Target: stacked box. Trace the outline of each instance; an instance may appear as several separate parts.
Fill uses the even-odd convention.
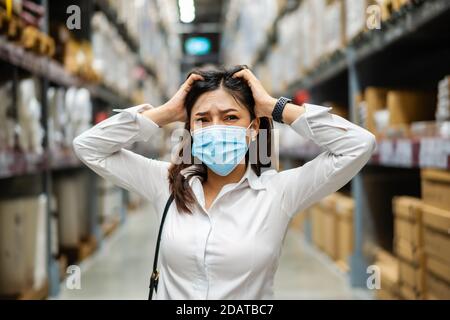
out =
[[[376,0],[380,7],[381,11],[381,17],[382,21],[384,21],[389,20],[394,13],[400,10],[403,5],[407,4],[411,0]]]
[[[310,219],[310,209],[308,208],[303,211],[296,214],[291,221],[290,226],[292,228],[301,232],[304,232],[305,228],[306,221],[309,219]]]
[[[324,52],[324,43],[323,39],[324,31],[324,15],[326,4],[326,0],[307,0],[304,1],[307,14],[310,17],[307,21],[309,25],[307,27],[306,32],[302,33],[307,37],[303,40],[307,43],[307,47],[306,51],[309,51],[310,56],[310,60],[308,62],[307,69],[312,69],[319,63],[319,59],[323,56]],[[312,29],[315,32],[311,32]]]
[[[353,251],[353,223],[354,201],[352,198],[342,195],[338,195],[336,202],[336,213],[338,226],[337,227],[338,232],[337,255],[338,264],[343,267],[344,270],[348,270],[349,262],[349,258]]]
[[[448,171],[429,169],[423,169],[421,172],[421,176],[422,198],[425,203],[445,210],[450,210],[450,172]]]
[[[435,115],[436,99],[432,92],[401,90],[390,90],[386,88],[371,87],[367,87],[364,93],[366,126],[368,130],[375,134],[384,134],[397,131],[407,133],[409,133],[409,127],[413,122],[422,121],[433,120]]]
[[[379,268],[380,274],[380,288],[377,288],[376,293],[377,299],[382,300],[395,300],[399,298],[400,291],[399,288],[399,264],[398,259],[382,249],[378,249],[378,251],[375,256],[375,265]]]
[[[321,250],[324,250],[325,246],[324,235],[324,222],[323,224],[325,212],[324,211],[320,205],[316,204],[310,208],[312,225],[312,239],[315,246]]]
[[[348,271],[349,267],[348,261],[353,249],[353,220],[354,200],[351,198],[340,193],[335,193],[326,197],[319,202],[308,209],[309,216],[312,224],[312,236],[313,242],[317,247],[328,255],[331,259],[335,260],[338,266],[344,271]]]
[[[420,299],[424,297],[425,293],[425,263],[423,246],[422,203],[420,199],[404,196],[393,198],[393,209],[395,217],[394,224],[394,249],[395,253],[399,259],[399,277],[400,293],[403,298],[408,299]]]
[[[387,108],[387,97],[388,89],[384,88],[370,87],[365,88],[364,96],[365,104],[367,109],[366,112],[366,128],[372,133],[376,134],[379,130],[376,125],[375,116],[376,112]]]
[[[433,120],[435,113],[436,99],[433,93],[417,91],[399,90],[390,90],[387,95],[387,106],[389,113],[389,126],[393,127],[401,125],[410,125],[413,121]]]
[[[324,17],[324,34],[323,38],[324,44],[323,46],[325,54],[330,54],[339,49],[343,48],[345,45],[345,19],[344,0],[328,0],[325,8]]]
[[[61,247],[76,247],[80,241],[79,236],[80,232],[79,219],[78,199],[74,195],[78,194],[77,186],[75,182],[69,178],[55,180],[54,187],[55,193],[57,200],[59,233],[60,237],[59,242]]]
[[[322,209],[323,237],[323,249],[328,256],[334,260],[338,259],[337,258],[338,248],[338,238],[339,240],[337,218],[335,211],[337,197],[336,194],[333,194],[328,196],[321,200],[319,204]]]
[[[345,35],[347,42],[352,40],[364,31],[367,31],[368,27],[368,21],[371,26],[375,24],[376,21],[369,20],[372,19],[367,12],[368,8],[372,5],[377,3],[375,0],[345,0]]]
[[[428,299],[450,299],[450,211],[433,206],[424,203],[423,208],[424,234],[424,241],[426,257],[427,281],[427,295]]]
[[[47,198],[44,194],[39,196],[4,200],[0,201],[0,295],[14,297],[18,295],[23,294],[30,290],[38,290],[45,286],[47,281]]]
[[[58,177],[55,181],[55,193],[57,201],[59,233],[60,238],[59,239],[60,247],[70,248],[77,247],[81,241],[87,239],[90,234],[90,227],[87,205],[87,194],[86,189],[87,185],[86,176],[81,174]]]

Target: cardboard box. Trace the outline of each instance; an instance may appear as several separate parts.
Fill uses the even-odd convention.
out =
[[[375,256],[375,264],[380,268],[381,286],[381,290],[389,291],[392,295],[397,296],[399,295],[399,263],[397,258],[385,251],[379,248]]]
[[[46,285],[47,278],[47,198],[44,194],[36,197],[19,198],[10,200],[4,200],[0,201],[0,295],[13,296],[19,295],[27,291],[40,289]]]
[[[415,266],[425,266],[425,253],[422,247],[416,247],[410,242],[401,238],[394,238],[394,251],[397,256],[402,259]]]
[[[381,288],[383,289],[376,290],[376,299],[379,300],[397,300],[400,298],[392,292],[388,290]]]
[[[427,289],[427,299],[446,300],[450,300],[450,284],[437,277],[430,273],[427,273],[426,277]]]
[[[323,243],[324,247],[323,250],[333,259],[337,259],[338,245],[339,238],[338,233],[338,228],[336,212],[336,202],[338,197],[336,193],[335,193],[323,198],[319,203],[320,208],[321,206],[322,212],[323,234]]]
[[[375,0],[345,0],[345,28],[346,40],[350,41],[363,32],[368,30],[367,23],[370,18],[367,13],[367,8],[371,5],[376,4]]]
[[[58,204],[59,229],[58,233],[60,237],[59,242],[62,247],[76,247],[80,240],[79,209],[79,203],[76,195],[78,194],[77,183],[70,178],[63,178],[55,181],[54,188]]]
[[[393,211],[395,216],[402,219],[408,220],[414,223],[422,223],[422,201],[421,199],[408,196],[395,196],[393,199]]]
[[[406,261],[400,260],[399,263],[399,280],[400,284],[405,284],[414,290],[419,297],[425,290],[425,270],[422,266],[416,267]]]
[[[414,247],[419,247],[423,246],[423,234],[421,225],[417,223],[412,222],[409,220],[404,219],[396,218],[394,222],[394,232],[396,238],[401,238],[411,243]]]
[[[325,247],[324,242],[324,227],[323,218],[324,214],[322,209],[319,205],[315,205],[311,207],[312,231],[312,236],[313,242],[319,249],[324,250]]]
[[[393,198],[392,205],[395,218],[394,223],[394,252],[400,257],[412,264],[418,266],[424,264],[422,247],[423,245],[422,210],[422,201],[417,198],[406,196],[397,196]]]
[[[311,54],[311,64],[307,67],[314,68],[318,64],[319,60],[324,54],[324,44],[323,40],[324,30],[324,24],[325,0],[305,0],[304,3],[306,9],[311,18],[310,17],[309,24],[310,29],[304,34],[307,38],[304,40],[308,42],[308,50]],[[316,32],[309,32],[312,30]]]
[[[406,4],[410,0],[377,0],[378,3],[381,9],[381,17],[382,21],[384,21],[389,20],[394,13],[399,10],[402,6]]]
[[[83,240],[89,238],[91,231],[89,217],[89,212],[87,195],[87,187],[89,183],[87,174],[83,173],[77,175],[77,179],[76,183],[77,183],[78,196],[79,224],[79,237]]]
[[[338,234],[338,230],[337,217],[334,211],[324,211],[323,219],[324,229],[324,241],[325,251],[333,260],[337,259],[338,255],[337,256],[338,250],[338,243],[339,239]]]
[[[389,126],[408,125],[415,121],[433,120],[436,109],[436,94],[425,92],[401,90],[390,90],[387,95],[387,108],[389,112]]]
[[[324,17],[324,38],[323,36],[324,44],[324,48],[325,54],[330,54],[339,49],[344,47],[346,42],[345,39],[345,19],[344,0],[332,0],[328,2],[325,8]]]
[[[334,193],[320,200],[318,204],[325,212],[335,211],[336,203],[338,197],[337,193]]]
[[[424,204],[422,207],[423,211],[423,222],[426,227],[434,229],[448,235],[450,228],[450,211],[442,209],[429,205]]]
[[[59,223],[60,245],[63,247],[73,247],[78,246],[79,241],[86,239],[89,237],[91,229],[88,209],[87,192],[88,181],[86,175],[77,173],[58,177],[55,181],[55,186],[54,188],[57,201],[58,217]]]
[[[419,299],[419,297],[416,291],[412,288],[406,284],[400,284],[399,289],[401,297],[406,300],[415,300]]]
[[[435,206],[442,209],[450,210],[450,173],[449,171],[430,169],[421,169],[421,176],[422,198],[425,203]]]
[[[425,228],[424,232],[424,236],[425,252],[429,255],[431,255],[441,260],[446,263],[450,267],[450,234],[445,234],[429,228]]]
[[[374,134],[377,133],[377,130],[375,122],[375,114],[376,112],[387,108],[387,97],[388,89],[385,88],[367,87],[364,93],[364,98],[366,102],[367,112],[367,120],[366,118],[367,129]]]
[[[442,261],[437,258],[433,257],[432,255],[428,255],[426,259],[427,261],[427,270],[432,273],[436,276],[444,280],[449,283],[450,283],[450,265],[447,263]]]
[[[305,229],[305,224],[308,219],[310,219],[310,213],[309,209],[306,209],[302,212],[300,212],[295,215],[291,221],[290,226],[290,228],[292,228],[297,231],[299,231],[303,233]]]
[[[338,260],[348,263],[348,260],[353,251],[353,236],[354,232],[353,227],[353,223],[354,201],[352,198],[342,195],[337,198],[336,205],[336,212],[338,223],[338,234],[339,238],[338,243]]]

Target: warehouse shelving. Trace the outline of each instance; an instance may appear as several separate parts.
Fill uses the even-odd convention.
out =
[[[49,58],[37,55],[24,49],[23,48],[0,37],[0,59],[5,62],[9,63],[14,66],[21,68],[37,76],[45,78],[49,81],[58,85],[65,86],[69,86],[86,87],[90,92],[92,96],[103,100],[109,103],[119,105],[127,105],[131,99],[119,96],[101,85],[88,83],[84,82],[83,80],[71,75],[65,70],[61,64]]]
[[[88,83],[68,73],[61,64],[47,57],[39,56],[31,52],[26,51],[25,49],[0,37],[0,60],[10,64],[14,67],[22,69],[57,85],[67,87],[71,86],[84,87],[88,89],[92,97],[106,102],[111,105],[125,106],[130,104],[130,98],[122,97],[101,85]],[[41,155],[30,154],[17,151],[3,153],[2,169],[0,172],[0,178],[5,178],[17,175],[39,173],[47,167],[57,169],[76,167],[80,167],[81,163],[75,156],[71,149],[57,151],[49,156],[48,152]]]
[[[17,44],[9,41],[5,37],[0,37],[0,63],[7,72],[11,71],[12,79],[14,83],[13,89],[16,93],[18,80],[23,76],[33,76],[40,85],[40,92],[36,93],[41,103],[41,124],[45,134],[42,144],[43,148],[43,154],[34,154],[20,151],[16,148],[12,150],[3,150],[0,154],[0,184],[5,192],[2,198],[43,194],[48,196],[53,194],[55,177],[81,173],[86,174],[87,180],[85,191],[87,195],[87,212],[89,228],[89,236],[76,247],[60,248],[62,253],[71,255],[71,262],[80,261],[102,246],[102,241],[114,232],[125,219],[126,213],[126,192],[122,190],[122,205],[119,218],[113,221],[99,223],[99,217],[97,213],[98,205],[96,197],[98,190],[99,179],[96,174],[86,168],[75,155],[71,147],[57,148],[49,148],[48,125],[47,121],[49,109],[47,98],[47,91],[49,87],[75,88],[85,88],[89,91],[93,105],[93,122],[95,122],[94,115],[98,110],[108,116],[112,108],[118,108],[130,106],[133,102],[132,97],[119,94],[113,89],[99,83],[86,81],[69,73],[62,64],[51,58],[38,55],[24,49]],[[54,296],[59,292],[60,282],[63,280],[68,262],[53,255],[50,247],[52,242],[52,233],[48,232],[47,237],[47,268],[48,280],[45,287],[29,290],[18,296],[9,298],[18,299],[44,299],[49,296]],[[145,64],[139,59],[138,44],[131,38],[126,29],[117,19],[117,15],[107,2],[98,0],[93,7],[87,0],[80,3],[83,8],[83,20],[90,16],[94,10],[100,10],[104,12],[112,25],[117,28],[118,33],[138,59],[138,66],[142,68],[148,76],[154,79],[162,98],[166,99],[167,93],[162,91],[155,68]],[[47,33],[50,16],[49,2],[44,0],[40,3],[45,7],[44,21],[42,31]],[[51,222],[53,214],[49,200],[47,206],[47,230],[51,230]],[[89,26],[81,31],[85,39],[90,39]],[[167,33],[166,28],[160,20],[160,32]],[[65,10],[65,6],[70,5],[69,1],[57,4]],[[17,101],[12,104],[16,105]]]
[[[450,169],[449,139],[441,138],[430,137],[426,138],[398,138],[394,139],[384,138],[377,140],[377,148],[368,164],[374,166],[394,167],[403,168],[425,168],[432,167],[445,170]],[[312,142],[304,142],[301,147],[295,147],[285,148],[280,150],[280,157],[295,159],[302,161],[312,160],[323,151],[322,149]],[[421,146],[425,144],[432,144],[433,148],[427,148],[425,154],[420,154]]]
[[[358,63],[369,58],[377,53],[382,52],[392,45],[411,37],[415,37],[415,32],[430,22],[445,15],[450,9],[450,2],[443,0],[433,0],[429,1],[424,1],[420,6],[414,7],[410,10],[402,10],[393,16],[389,21],[382,23],[381,30],[373,30],[362,33],[350,42],[348,46],[337,51],[328,56],[321,59],[315,68],[310,71],[304,76],[290,84],[283,94],[293,96],[294,92],[300,89],[312,89],[334,79],[342,73],[349,71],[348,49],[352,49],[353,52],[352,63]],[[265,57],[275,41],[269,40],[275,37],[271,36],[261,51],[265,54],[260,54],[256,60],[254,66],[265,62]],[[281,18],[290,11],[283,11],[280,16],[280,20]],[[442,30],[443,33],[449,30]],[[276,23],[274,28],[276,31]]]
[[[363,32],[341,49],[319,60],[315,67],[297,80],[288,85],[284,91],[274,93],[275,96],[294,96],[298,90],[309,90],[312,104],[336,99],[349,107],[350,120],[356,122],[358,118],[355,97],[369,86],[429,89],[436,89],[438,81],[450,72],[448,61],[449,54],[450,2],[445,0],[430,0],[411,3],[382,23],[381,30],[372,30]],[[420,196],[420,168],[429,168],[450,169],[449,139],[441,138],[420,137],[418,138],[379,138],[377,150],[368,164],[351,182],[351,193],[355,200],[354,221],[354,252],[349,262],[350,268],[349,278],[352,286],[365,287],[367,278],[367,267],[373,263],[373,248],[379,246],[390,247],[386,237],[393,233],[393,222],[391,206],[392,196],[402,194]],[[322,151],[311,142],[297,149],[291,148],[280,151],[280,157],[290,163],[294,160],[302,163],[312,159]],[[265,52],[256,61],[255,66],[265,63],[265,57],[274,45],[274,41],[269,41],[261,52]],[[433,143],[440,148],[427,148],[424,155],[420,155],[420,148]]]
[[[72,149],[66,148],[64,149],[59,149],[47,152],[42,155],[40,155],[18,151],[17,150],[3,151],[1,155],[2,159],[0,161],[2,165],[0,172],[0,179],[8,178],[21,175],[37,174],[42,172],[47,169],[54,170],[59,170],[75,168],[82,168],[82,163],[75,155]]]
[[[110,6],[105,0],[95,0],[94,3],[97,8],[104,13],[109,21],[114,25],[118,32],[128,46],[132,52],[138,52],[139,45],[133,37],[129,33],[126,28],[124,24],[119,22],[119,20],[117,16],[117,12],[113,9]],[[154,66],[144,63],[142,59],[138,58],[140,66],[151,76],[157,79],[157,74],[155,70]],[[166,28],[163,23],[159,19],[158,24],[160,31],[164,36],[166,40],[167,33]],[[163,100],[167,100],[167,92],[162,92],[163,96]],[[158,87],[162,91],[161,85],[157,82]]]
[[[277,41],[277,27],[280,20],[288,14],[293,11],[297,9],[297,8],[301,1],[288,1],[281,9],[279,13],[273,22],[273,23],[267,34],[267,38],[264,46],[258,50],[255,56],[252,60],[253,61],[252,65],[254,66],[258,64],[263,62],[266,58],[271,46]]]

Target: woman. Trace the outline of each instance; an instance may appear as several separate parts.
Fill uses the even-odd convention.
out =
[[[158,108],[144,105],[129,108],[101,122],[75,139],[74,148],[79,158],[96,173],[122,187],[140,194],[153,203],[160,220],[165,205],[172,192],[175,199],[168,211],[161,243],[161,273],[156,299],[273,299],[273,282],[279,259],[283,240],[289,223],[294,215],[346,184],[368,161],[375,147],[375,139],[371,133],[338,116],[329,113],[330,108],[307,104],[300,106],[270,96],[252,72],[244,65],[230,69],[194,71],[170,100]],[[270,139],[258,139],[264,129],[270,131],[272,117],[289,125],[300,135],[323,147],[327,150],[303,166],[279,172],[269,168],[271,163],[250,155],[250,150],[266,150],[270,156]],[[183,148],[179,154],[187,163],[170,163],[146,158],[123,148],[137,141],[147,141],[162,127],[176,121],[185,122],[185,127],[194,138],[186,142],[190,148]],[[217,158],[225,155],[223,162]]]

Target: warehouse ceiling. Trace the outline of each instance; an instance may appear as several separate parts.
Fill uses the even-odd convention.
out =
[[[180,21],[179,31],[183,46],[185,49],[185,42],[194,37],[203,37],[208,39],[212,48],[207,54],[199,55],[188,54],[184,49],[184,57],[182,61],[182,72],[186,72],[193,67],[209,63],[219,63],[219,54],[220,42],[223,25],[223,18],[228,0],[194,0],[195,10],[195,19],[190,23],[184,23]]]
[[[223,5],[225,1],[223,0],[195,0],[197,23],[212,22],[218,22],[221,20],[222,12]]]

